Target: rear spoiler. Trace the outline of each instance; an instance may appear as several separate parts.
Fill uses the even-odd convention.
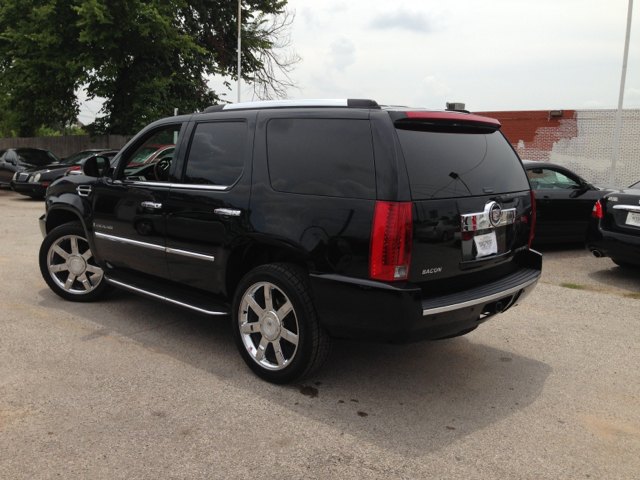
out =
[[[497,119],[470,114],[455,112],[423,111],[389,111],[395,127],[400,129],[452,133],[491,133],[501,128],[501,123]]]

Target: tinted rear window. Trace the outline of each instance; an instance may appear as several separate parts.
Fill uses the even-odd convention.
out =
[[[202,123],[197,125],[189,153],[185,178],[185,183],[194,184],[203,184],[228,186],[234,184],[240,177],[244,168],[244,153],[247,141],[247,123],[242,121],[222,122]]]
[[[461,197],[528,190],[530,187],[525,173],[516,155],[508,142],[499,131],[491,133],[441,133],[413,130],[396,129],[402,147],[408,171],[412,197],[417,200],[422,199]]]
[[[375,199],[375,174],[371,130],[368,120],[340,119],[273,119],[268,123],[267,134],[269,174],[272,188],[277,191],[291,193],[353,198]]]
[[[43,150],[29,149],[16,149],[16,153],[21,161],[35,166],[40,166],[58,162],[58,158],[51,153]]]

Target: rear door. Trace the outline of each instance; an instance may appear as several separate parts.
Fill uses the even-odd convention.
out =
[[[252,165],[252,149],[256,112],[225,113],[202,115],[190,127],[189,144],[184,163],[179,166],[178,181],[173,183],[166,202],[167,220],[167,260],[171,279],[184,285],[216,293],[225,293],[225,276],[227,260],[236,242],[240,240],[247,229]]]
[[[409,280],[417,283],[433,281],[433,292],[442,286],[451,292],[450,278],[457,288],[465,288],[466,282],[473,286],[506,274],[515,267],[509,261],[517,251],[527,247],[530,226],[531,200],[529,183],[521,163],[511,146],[498,129],[499,125],[475,125],[470,122],[441,122],[428,119],[405,120],[399,114],[395,119],[396,134],[404,156],[413,203],[413,219],[414,237]],[[451,236],[445,226],[454,231]]]

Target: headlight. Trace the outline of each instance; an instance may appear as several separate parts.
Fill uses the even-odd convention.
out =
[[[37,183],[37,181],[38,183],[41,177],[41,174],[39,173],[37,174],[36,174],[33,181]]]

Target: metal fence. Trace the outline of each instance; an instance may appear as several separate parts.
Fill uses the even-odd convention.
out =
[[[110,135],[97,136],[93,137],[86,135],[73,135],[71,136],[61,136],[25,138],[0,138],[0,149],[9,148],[39,148],[47,150],[53,153],[61,159],[82,150],[91,149],[121,149],[134,136]]]

